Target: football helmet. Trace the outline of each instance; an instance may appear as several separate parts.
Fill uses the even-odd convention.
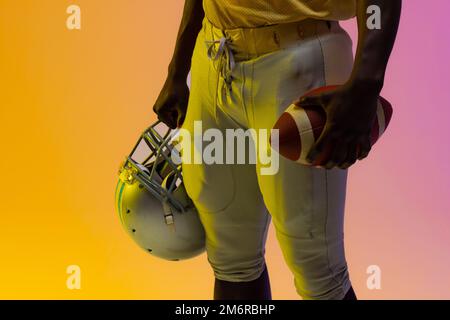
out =
[[[146,129],[119,170],[119,181],[116,188],[116,206],[121,223],[127,232],[138,245],[152,255],[168,260],[176,261],[190,258],[201,254],[205,249],[205,233],[196,209],[186,192],[183,182],[179,154],[172,139],[174,132],[159,121]]]

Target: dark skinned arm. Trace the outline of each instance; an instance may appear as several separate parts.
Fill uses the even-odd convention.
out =
[[[164,85],[157,99],[153,108],[159,119],[165,123],[171,128],[175,128],[183,123],[187,107],[189,95],[189,90],[186,83],[186,79],[190,69],[192,54],[194,49],[197,36],[202,26],[202,21],[204,17],[204,13],[202,5],[202,0],[186,0],[185,3],[182,18],[177,37],[175,49],[168,70],[168,75]]]
[[[358,44],[353,70],[350,78],[343,86],[333,92],[303,99],[299,102],[304,105],[321,105],[327,113],[327,122],[322,134],[308,155],[308,160],[315,165],[330,169],[334,167],[347,168],[357,161],[366,158],[371,150],[370,137],[371,127],[376,116],[377,100],[383,86],[387,64],[395,41],[400,19],[402,0],[357,0]],[[366,23],[368,18],[367,9],[369,5],[378,5],[381,10],[381,29],[368,29]]]

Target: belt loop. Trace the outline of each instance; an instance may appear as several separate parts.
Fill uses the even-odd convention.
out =
[[[244,39],[248,46],[248,54],[249,58],[257,55],[256,41],[254,33],[255,28],[251,28],[247,30],[249,31],[243,31]]]

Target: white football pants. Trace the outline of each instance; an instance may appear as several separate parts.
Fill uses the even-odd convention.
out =
[[[273,221],[276,234],[286,262],[294,276],[297,292],[305,299],[342,299],[351,286],[344,251],[343,221],[346,190],[347,170],[335,169],[329,170],[304,166],[280,157],[277,174],[261,175],[262,163],[230,164],[183,163],[183,172],[186,189],[196,206],[206,231],[207,257],[217,279],[235,282],[250,281],[259,277],[265,266],[265,244],[269,222]],[[282,112],[295,100],[311,89],[326,85],[344,84],[349,77],[353,66],[352,44],[351,39],[338,23],[314,20],[265,27],[227,30],[220,30],[205,19],[193,53],[191,71],[191,90],[187,113],[183,128],[192,133],[192,143],[195,139],[194,124],[200,120],[203,131],[214,128],[225,134],[225,129],[271,129]],[[193,144],[192,151],[201,154],[203,146]]]

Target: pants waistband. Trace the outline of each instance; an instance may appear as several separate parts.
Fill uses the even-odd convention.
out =
[[[249,59],[281,49],[285,49],[309,38],[319,36],[324,34],[338,32],[342,30],[337,21],[332,21],[312,19],[308,19],[296,22],[251,28],[240,28],[223,30],[216,27],[206,18],[203,21],[203,29],[207,40],[212,43],[227,45],[231,50],[236,61]]]

